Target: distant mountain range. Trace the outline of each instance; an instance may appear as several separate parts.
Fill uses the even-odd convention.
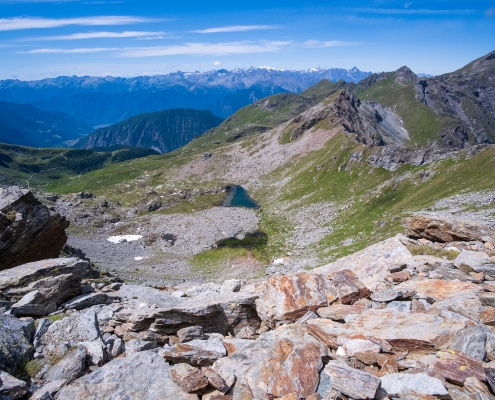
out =
[[[16,144],[37,147],[67,147],[66,141],[74,141],[78,139],[83,135],[90,133],[93,129],[89,126],[64,113],[60,112],[43,111],[28,104],[21,104],[0,101],[0,142],[12,144]]]
[[[206,131],[218,125],[224,120],[215,116],[209,111],[203,111],[188,109],[174,109],[157,112],[141,114],[128,119],[112,126],[98,129],[91,134],[81,139],[74,147],[89,149],[109,147],[119,145],[150,148],[161,153],[169,152],[183,146]]]
[[[0,100],[33,105],[44,110],[66,113],[76,119],[94,127],[113,124],[138,114],[176,108],[189,108],[212,111],[216,115],[224,118],[229,116],[239,109],[269,95],[287,92],[300,93],[323,79],[334,81],[358,82],[372,73],[364,72],[355,67],[349,70],[333,68],[329,69],[314,68],[304,71],[289,71],[266,68],[256,68],[199,72],[178,72],[165,75],[145,76],[130,78],[106,77],[61,77],[36,81],[4,80],[0,82]]]

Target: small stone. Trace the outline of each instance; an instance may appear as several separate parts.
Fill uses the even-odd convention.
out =
[[[64,379],[65,380],[57,380],[49,382],[44,385],[35,391],[29,400],[47,400],[61,389],[68,381]]]
[[[244,327],[236,334],[236,338],[243,339],[253,339],[255,336],[255,332],[249,327]]]
[[[202,371],[207,380],[209,385],[224,393],[229,389],[226,384],[223,378],[213,369],[209,367],[204,367]]]
[[[89,294],[84,294],[76,297],[61,305],[66,309],[71,309],[80,310],[91,307],[95,305],[102,304],[108,304],[112,302],[108,295],[104,293],[87,293]]]
[[[221,287],[220,292],[223,293],[235,292],[239,292],[239,291],[241,287],[241,281],[238,279],[230,279],[232,280],[228,280],[224,281]]]
[[[358,339],[354,339],[346,342],[343,347],[348,358],[349,357],[353,357],[356,352],[363,352],[370,351],[378,354],[381,350],[381,346],[374,343],[369,340]]]
[[[402,271],[400,272],[392,273],[391,276],[391,281],[397,283],[404,282],[410,279],[410,275],[408,271]]]
[[[396,395],[401,393],[406,390],[411,390],[421,395],[428,395],[443,396],[448,395],[448,392],[441,380],[430,376],[425,373],[410,374],[394,373],[396,374],[391,374],[381,377],[381,382],[380,395]]]
[[[479,316],[482,323],[486,325],[495,326],[495,308],[493,307],[485,307],[485,311],[480,312]]]
[[[131,354],[143,351],[150,350],[155,348],[157,344],[155,341],[147,341],[139,339],[133,339],[125,343],[125,350],[127,357]]]
[[[368,310],[367,306],[359,304],[350,305],[340,304],[335,304],[328,307],[323,307],[318,309],[318,315],[323,318],[330,319],[336,321],[343,321],[348,315],[352,314],[357,315],[362,313]]]
[[[202,339],[204,336],[203,328],[200,326],[190,326],[192,327],[181,328],[177,333],[177,337],[178,335],[180,343],[185,343],[191,341],[195,339]]]
[[[7,398],[18,399],[25,395],[28,391],[28,387],[27,383],[12,376],[3,371],[0,370],[0,398],[3,398],[5,395]]]
[[[178,343],[173,346],[166,345],[158,352],[162,357],[169,361],[177,363],[188,363],[192,365],[210,365],[218,359],[224,357],[227,353],[225,347],[220,339],[214,339],[208,340],[196,340],[186,343]]]
[[[399,272],[407,268],[408,265],[406,264],[399,264],[395,265],[391,265],[386,268],[391,272],[389,273],[392,273]]]
[[[479,273],[475,273],[472,275],[473,279],[473,283],[482,283],[484,280],[484,272],[477,272]]]
[[[464,383],[464,387],[471,393],[475,395],[477,395],[477,399],[480,398],[478,395],[484,395],[488,397],[480,397],[483,399],[493,399],[493,397],[490,391],[486,385],[474,376],[469,376],[471,377],[467,377]]]
[[[495,306],[495,292],[485,292],[479,294],[479,298],[483,305],[493,307]]]
[[[208,381],[203,372],[200,370],[189,365],[184,363],[174,365],[171,369],[171,372],[173,381],[185,391],[185,392],[190,393],[194,392],[200,389],[204,388],[208,385]]]
[[[86,352],[85,348],[82,347],[77,349],[70,352],[65,356],[56,364],[51,367],[44,375],[44,379],[48,381],[61,380],[67,380],[69,383],[81,376],[85,368]]]
[[[401,312],[411,311],[411,302],[409,301],[393,301],[389,303],[387,305],[388,310],[389,309],[395,309]]]

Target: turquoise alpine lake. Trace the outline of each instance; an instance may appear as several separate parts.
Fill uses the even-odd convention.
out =
[[[260,205],[250,197],[248,193],[243,187],[237,185],[233,185],[229,187],[226,198],[222,202],[221,206],[228,207],[240,207],[256,209],[260,208]]]

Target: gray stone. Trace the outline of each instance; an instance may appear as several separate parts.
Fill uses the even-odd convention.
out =
[[[411,374],[397,373],[381,376],[381,393],[388,395],[396,395],[406,390],[411,390],[421,395],[443,396],[448,395],[448,392],[441,380],[430,376],[425,373]]]
[[[240,290],[241,286],[241,281],[238,279],[230,279],[232,280],[228,280],[224,281],[221,287],[220,291],[224,293],[234,292],[238,292]]]
[[[388,289],[383,291],[373,293],[370,297],[373,301],[380,302],[389,302],[398,299],[404,299],[409,298],[415,295],[416,293],[415,291],[403,290]]]
[[[178,336],[180,342],[183,343],[188,342],[195,339],[202,339],[204,336],[203,328],[200,326],[191,326],[193,327],[189,327],[181,329],[177,332],[177,336]]]
[[[393,301],[387,304],[387,308],[391,309],[395,309],[402,312],[405,311],[410,311],[411,309],[411,301]]]
[[[66,355],[57,363],[51,367],[44,375],[44,379],[48,381],[63,380],[67,380],[69,383],[81,376],[85,368],[86,354],[86,350],[84,347],[80,347],[70,352]]]
[[[64,378],[63,380],[58,380],[49,382],[45,384],[35,391],[29,400],[43,400],[48,399],[60,390],[67,382]]]
[[[302,324],[312,319],[319,318],[319,315],[316,313],[312,311],[309,311],[305,314],[294,323]]]
[[[108,304],[112,303],[112,299],[108,295],[104,293],[90,293],[88,294],[84,294],[76,297],[62,304],[65,309],[72,309],[79,310],[91,307],[95,305],[104,304]]]
[[[52,303],[54,303],[55,308],[64,302],[80,294],[81,282],[83,278],[89,274],[91,270],[89,262],[73,258],[57,258],[24,264],[8,270],[0,271],[0,291],[5,299],[17,302],[22,301],[15,308],[24,307],[26,311],[30,304],[37,316],[42,312],[43,308],[53,307]],[[21,309],[18,313],[22,313]]]
[[[477,272],[483,271],[479,268],[485,264],[490,263],[490,257],[485,252],[479,251],[475,251],[463,250],[457,257],[454,261],[454,266],[459,268],[463,265],[473,268]]]
[[[160,355],[167,360],[176,363],[186,363],[199,366],[204,365],[211,365],[217,360],[227,355],[225,347],[220,339],[216,338],[209,340],[194,340],[187,343],[178,343],[173,346],[165,345],[159,352]]]
[[[493,347],[495,343],[495,334],[487,326],[481,325],[476,325],[474,326],[469,326],[455,333],[454,335],[448,343],[448,348],[450,349],[457,350],[471,357],[480,361],[485,361],[487,357],[487,351],[495,355]]]
[[[57,400],[73,400],[77,399],[94,400],[110,400],[115,399],[138,400],[160,400],[164,399],[185,400],[197,400],[198,396],[194,394],[188,394],[173,382],[170,367],[159,355],[151,351],[133,353],[128,357],[118,358],[111,361],[91,374],[82,377],[61,389],[56,396]]]
[[[91,342],[98,339],[101,339],[101,333],[99,329],[97,318],[94,310],[88,310],[84,312],[77,312],[70,316],[54,322],[48,328],[46,332],[41,338],[40,343],[44,345],[43,354],[47,356],[62,343],[67,343],[71,346],[75,347],[79,342]]]
[[[106,354],[104,350],[104,346],[101,340],[96,340],[92,342],[82,342],[78,344],[78,348],[84,348],[86,352],[86,364],[91,365],[97,366],[101,366],[105,363],[106,359]]]
[[[0,314],[0,369],[8,372],[13,373],[20,368],[26,359],[30,359],[34,352],[31,342],[35,328],[32,320],[27,320],[23,321],[8,315]]]
[[[156,341],[148,341],[137,339],[133,339],[125,343],[125,350],[126,356],[127,356],[131,354],[148,350],[155,348],[157,344]]]
[[[5,396],[9,399],[9,398],[16,399],[20,398],[25,395],[28,391],[28,387],[27,383],[12,376],[3,371],[0,370],[0,380],[2,383],[0,386],[0,397]]]
[[[491,306],[491,307],[495,306],[495,292],[487,292],[483,293],[480,293],[479,296],[478,296],[482,304],[486,306]]]
[[[40,338],[41,338],[43,334],[47,331],[52,322],[48,319],[43,318],[39,320],[38,321],[38,325],[34,336],[33,345],[36,348],[40,346],[41,344]]]
[[[337,361],[330,361],[326,366],[320,375],[326,374],[330,379],[332,388],[354,399],[372,399],[375,397],[377,390],[380,385],[380,379],[369,373],[357,370]],[[319,394],[323,397],[322,393]]]
[[[9,269],[25,263],[58,257],[67,240],[65,230],[69,225],[67,219],[50,210],[44,205],[28,190],[17,187],[0,188],[0,269]]]
[[[123,346],[123,340],[115,335],[111,335],[105,342],[110,359],[111,358],[115,358],[119,356],[122,352]]]

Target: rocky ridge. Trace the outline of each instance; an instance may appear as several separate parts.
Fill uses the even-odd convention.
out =
[[[3,312],[0,317],[0,395],[7,399],[72,399],[163,398],[229,400],[276,398],[285,399],[494,399],[495,375],[495,231],[492,226],[444,213],[418,213],[403,221],[406,235],[401,234],[332,263],[315,269],[248,282],[232,280],[220,284],[182,285],[155,288],[120,282],[112,278],[96,279],[87,261],[70,258],[51,259],[18,266],[0,273]]]

